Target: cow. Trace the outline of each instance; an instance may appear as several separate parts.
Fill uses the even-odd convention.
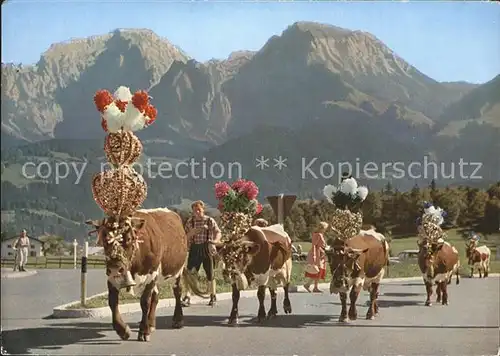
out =
[[[485,245],[482,245],[476,248],[476,244],[471,243],[466,246],[466,256],[468,259],[468,264],[471,269],[470,277],[473,278],[474,268],[477,267],[479,274],[479,278],[483,278],[481,277],[484,276],[484,278],[488,277],[491,254],[491,250]],[[482,272],[484,273],[482,276]]]
[[[238,325],[238,305],[240,297],[240,291],[245,289],[254,282],[258,288],[257,293],[259,304],[257,316],[258,322],[262,322],[267,318],[274,318],[278,313],[277,304],[277,287],[282,286],[284,291],[283,307],[285,314],[290,314],[292,309],[289,297],[289,287],[291,279],[292,264],[291,239],[280,224],[264,227],[252,226],[241,239],[218,242],[213,243],[223,262],[222,274],[226,282],[232,284],[232,299],[233,303],[228,322],[230,326]],[[266,317],[264,302],[267,286],[271,296],[271,305]]]
[[[456,248],[449,243],[441,239],[435,240],[424,238],[419,243],[418,265],[421,271],[424,283],[426,287],[427,297],[425,303],[426,306],[432,306],[431,299],[433,291],[433,285],[436,284],[437,303],[441,302],[443,306],[449,303],[447,286],[451,281],[453,274],[456,274],[456,284],[459,285],[459,271],[460,263],[459,254]]]
[[[327,251],[328,258],[332,276],[332,280],[330,284],[330,292],[334,294],[339,294],[342,306],[339,318],[339,322],[346,322],[357,319],[356,301],[362,288],[370,292],[370,301],[368,310],[365,318],[372,321],[378,314],[379,309],[377,304],[378,292],[380,283],[385,273],[385,269],[389,261],[389,246],[383,235],[376,232],[373,228],[367,231],[362,231],[357,235],[346,240],[336,238],[330,242],[330,247]],[[350,299],[350,307],[347,312],[347,296],[348,292]]]
[[[128,325],[123,321],[119,311],[119,290],[125,288],[133,294],[141,294],[140,301],[142,312],[138,336],[138,341],[149,341],[151,333],[155,332],[156,324],[156,309],[159,298],[158,283],[163,280],[174,281],[173,292],[176,300],[172,324],[172,328],[183,328],[183,313],[181,303],[181,277],[194,293],[203,298],[208,298],[205,292],[200,291],[194,280],[188,276],[185,266],[187,254],[187,239],[180,216],[176,213],[166,208],[137,210],[131,217],[107,217],[101,220],[88,220],[86,223],[95,227],[98,238],[98,243],[103,246],[106,257],[106,268],[108,292],[108,303],[112,313],[112,326],[122,340],[128,340],[132,334]],[[135,247],[131,241],[139,242]],[[129,256],[124,258],[118,256]]]

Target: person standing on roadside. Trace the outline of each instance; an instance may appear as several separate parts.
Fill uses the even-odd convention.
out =
[[[21,231],[20,237],[16,241],[14,245],[16,249],[16,260],[14,268],[15,271],[16,265],[20,266],[19,267],[19,271],[26,271],[25,266],[27,264],[28,258],[29,248],[30,242],[25,229]]]
[[[216,249],[214,245],[209,243],[211,241],[215,242],[221,240],[221,231],[214,219],[205,215],[205,204],[200,200],[192,203],[192,216],[187,221],[185,225],[185,230],[188,236],[189,256],[188,254],[187,268],[190,274],[198,278],[198,273],[202,264],[208,281],[208,286],[210,293],[210,297],[209,306],[213,306],[216,301],[216,294],[215,269],[214,257],[216,253]],[[188,291],[183,299],[183,306],[190,306],[190,296]]]

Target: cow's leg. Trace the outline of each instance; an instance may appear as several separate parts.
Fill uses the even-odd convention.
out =
[[[288,282],[286,282],[283,287],[284,293],[284,297],[283,306],[285,314],[291,314],[292,312],[292,308],[291,303],[289,297],[289,287],[290,283]]]
[[[378,316],[379,312],[378,301],[379,294],[378,289],[380,285],[381,284],[377,284],[377,291],[375,295],[375,301],[374,308],[375,316]]]
[[[441,282],[437,282],[439,283],[436,283],[436,302],[439,303],[441,302],[442,298],[442,289]]]
[[[139,326],[138,341],[149,341],[150,337],[149,318],[149,314],[151,306],[151,302],[153,290],[156,286],[156,280],[146,285],[146,286],[141,296],[140,303],[142,311],[142,318]]]
[[[490,265],[489,259],[485,261],[484,266],[484,278],[488,277],[489,269],[489,263]]]
[[[372,283],[370,287],[370,305],[366,315],[366,319],[371,320],[373,320],[376,314],[378,314],[377,297],[379,284],[377,283]]]
[[[258,316],[257,314],[258,320],[258,322],[262,322],[266,317],[266,315],[264,303],[265,297],[266,287],[265,285],[263,286],[259,286],[258,289],[257,294],[259,303]]]
[[[362,285],[356,286],[355,284],[351,289],[349,296],[350,298],[350,305],[348,313],[348,316],[350,320],[356,320],[357,318],[356,302],[358,298],[360,292],[362,288]]]
[[[157,285],[152,291],[150,308],[148,318],[148,323],[151,335],[156,329],[156,310],[159,299],[159,295]]]
[[[474,266],[472,265],[471,267],[470,278],[473,278],[474,270]]]
[[[238,324],[238,305],[240,297],[240,292],[237,287],[235,283],[233,283],[232,286],[232,303],[233,301],[231,312],[228,323],[230,325],[234,325]]]
[[[276,316],[278,312],[277,307],[277,296],[276,289],[269,287],[269,290],[271,298],[271,306],[266,317],[271,318]]]
[[[427,306],[431,306],[433,304],[431,303],[432,289],[433,287],[432,282],[425,281],[425,285],[427,294],[427,298],[425,302],[426,307]]]
[[[448,286],[446,282],[441,282],[442,298],[442,305],[448,305],[448,295],[447,288]]]
[[[182,306],[183,302],[181,298],[182,298],[182,294],[181,277],[178,277],[175,282],[174,286],[173,287],[173,292],[175,299],[175,306],[174,313],[172,321],[172,328],[179,329],[183,327],[183,313]]]
[[[482,278],[482,265],[479,265],[478,270],[479,278]]]
[[[119,291],[108,282],[108,304],[111,310],[112,314],[112,321],[113,329],[115,330],[122,340],[128,340],[131,334],[130,327],[126,324],[124,322],[119,311]]]
[[[339,294],[341,302],[341,312],[339,318],[339,322],[343,322],[348,321],[347,314],[347,293],[343,292],[340,292]]]

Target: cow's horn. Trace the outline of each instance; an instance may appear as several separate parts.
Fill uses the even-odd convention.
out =
[[[350,248],[349,247],[348,252],[358,253],[362,253],[363,251],[363,249]]]

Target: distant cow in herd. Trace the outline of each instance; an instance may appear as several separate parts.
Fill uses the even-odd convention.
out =
[[[371,228],[370,230],[363,230],[357,235],[345,241],[340,239],[334,239],[331,243],[331,247],[327,252],[327,254],[332,275],[332,280],[330,286],[330,293],[339,294],[342,306],[339,321],[343,322],[357,319],[356,303],[361,289],[370,291],[370,304],[366,315],[366,319],[373,319],[378,313],[378,307],[377,302],[379,286],[385,273],[385,269],[389,261],[389,246],[383,235]],[[350,300],[350,307],[347,311],[347,297],[348,293]]]
[[[474,269],[478,268],[479,278],[485,277],[484,278],[488,277],[489,269],[491,254],[491,250],[485,245],[478,246],[473,242],[466,245],[466,256],[468,259],[468,264],[471,269],[470,277],[472,278],[474,273]]]
[[[222,273],[225,280],[232,284],[232,307],[229,319],[229,325],[238,325],[238,305],[240,297],[240,290],[246,289],[253,282],[258,288],[257,292],[259,307],[257,316],[259,323],[267,318],[264,303],[266,290],[268,286],[271,297],[271,305],[267,315],[268,319],[278,314],[277,303],[277,287],[281,285],[284,290],[284,299],[283,306],[285,314],[291,313],[292,309],[289,297],[289,286],[291,278],[292,264],[291,239],[280,224],[268,226],[260,221],[256,221],[256,225],[251,227],[241,240],[214,243],[223,263]]]
[[[86,222],[95,227],[98,237],[98,243],[104,247],[106,257],[106,273],[108,277],[108,300],[112,315],[112,324],[114,329],[123,340],[129,339],[131,332],[130,328],[123,320],[119,311],[119,290],[125,288],[136,294],[141,294],[142,319],[140,323],[138,337],[138,341],[148,341],[156,325],[156,309],[159,298],[159,294],[157,284],[162,280],[168,280],[175,281],[173,292],[176,300],[172,327],[177,328],[183,327],[183,313],[181,303],[181,277],[185,277],[184,281],[195,294],[203,298],[208,298],[188,276],[185,267],[187,252],[187,237],[180,216],[176,213],[165,208],[145,210],[139,210],[131,217],[117,219],[110,217],[100,220]],[[131,241],[135,241],[137,238],[140,242],[135,250]],[[126,259],[116,257],[120,255],[132,258],[129,264]]]
[[[426,288],[427,296],[425,303],[426,306],[432,306],[431,298],[433,291],[433,285],[436,284],[436,291],[437,297],[436,302],[442,302],[442,305],[448,305],[449,300],[447,286],[451,281],[453,274],[456,274],[456,284],[459,285],[459,271],[460,263],[459,254],[456,248],[449,243],[444,241],[439,241],[435,242],[428,239],[423,239],[419,244],[418,264],[421,271]]]

